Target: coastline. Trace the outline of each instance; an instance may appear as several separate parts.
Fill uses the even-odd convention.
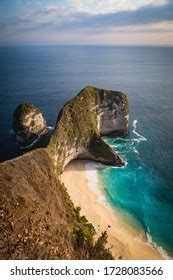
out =
[[[158,251],[152,245],[147,243],[148,242],[145,233],[139,228],[134,224],[129,225],[121,219],[120,214],[110,208],[107,204],[101,189],[102,188],[101,183],[97,175],[97,171],[93,168],[91,162],[84,160],[74,160],[67,166],[61,176],[61,180],[65,185],[70,196],[75,206],[81,206],[81,214],[86,216],[87,219],[94,225],[96,232],[96,236],[99,236],[102,232],[106,230],[108,234],[108,244],[115,259],[144,260],[154,260],[165,259],[163,255]]]

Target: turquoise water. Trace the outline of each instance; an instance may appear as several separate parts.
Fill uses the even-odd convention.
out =
[[[136,220],[144,230],[150,242],[164,250],[170,257],[173,257],[173,235],[171,234],[173,231],[173,196],[172,189],[167,186],[163,178],[156,173],[144,163],[140,155],[140,149],[142,149],[144,145],[147,145],[147,139],[137,131],[138,123],[135,119],[130,129],[131,130],[128,137],[115,139],[111,138],[104,138],[105,142],[112,146],[113,149],[123,158],[126,163],[125,168],[105,168],[98,171],[104,186],[104,190],[107,200],[113,208],[119,209],[121,214],[123,213],[128,216]]]

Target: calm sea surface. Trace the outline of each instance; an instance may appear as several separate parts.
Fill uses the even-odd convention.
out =
[[[125,214],[131,216],[137,220],[145,230],[148,237],[158,246],[163,248],[169,255],[173,256],[173,130],[173,48],[169,47],[103,47],[99,46],[89,47],[67,47],[43,46],[41,47],[0,47],[0,161],[13,157],[15,152],[10,133],[13,111],[20,102],[29,101],[38,106],[45,116],[49,126],[54,126],[58,112],[65,102],[74,96],[86,85],[93,85],[99,87],[118,90],[127,93],[130,105],[130,133],[125,139],[104,139],[117,150],[127,163],[124,169],[115,169],[111,168],[98,171],[104,183],[104,189],[107,199],[111,205]]]

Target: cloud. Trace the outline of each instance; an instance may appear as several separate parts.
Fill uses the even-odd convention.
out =
[[[156,6],[164,5],[168,3],[168,1],[166,0],[120,0],[122,1],[116,0],[111,0],[107,1],[103,0],[82,0],[84,1],[78,0],[72,0],[68,2],[74,10],[80,13],[86,13],[95,15],[100,14],[108,14],[123,11],[133,11],[145,6],[149,5]]]
[[[116,13],[100,15],[98,15],[94,17],[90,17],[89,24],[91,27],[108,26],[124,26],[142,24],[154,23],[164,21],[172,21],[173,19],[173,4],[170,3],[163,6],[147,6],[134,11],[127,11]]]
[[[170,35],[173,30],[173,0],[165,1],[167,0],[120,0],[122,1],[114,0],[105,1],[101,0],[82,0],[71,0],[59,1],[58,5],[50,1],[49,5],[41,5],[39,0],[34,10],[33,7],[33,1],[29,0],[27,8],[23,10],[23,13],[7,22],[0,24],[0,40],[4,42],[7,41],[21,39],[26,40],[30,38],[46,41],[50,40],[54,41],[57,36],[59,40],[72,41],[81,38],[88,36],[92,34],[99,34],[100,38],[105,36],[113,37],[113,34],[117,34],[122,32],[127,33],[154,33],[164,32]]]
[[[71,6],[68,10],[65,6],[46,6],[40,10],[34,11],[29,11],[15,20],[16,27],[23,27],[25,30],[31,28],[38,28],[41,26],[47,27],[66,28],[74,29],[72,28],[97,28],[101,27],[122,26],[153,23],[164,21],[173,21],[173,4],[170,3],[165,5],[150,6],[146,6],[136,10],[129,11],[125,11],[113,13],[93,15],[78,11]],[[154,2],[154,0],[148,0],[148,2]],[[89,1],[92,2],[97,2],[95,1]],[[98,2],[103,2],[102,0]],[[113,0],[109,2],[114,2]],[[14,22],[11,23],[14,24]]]

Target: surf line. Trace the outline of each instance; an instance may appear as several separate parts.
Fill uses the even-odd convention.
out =
[[[134,139],[134,140],[143,141],[147,141],[147,140],[144,136],[140,134],[136,131],[137,127],[138,120],[134,120],[133,123],[133,133],[139,137],[138,139]]]

